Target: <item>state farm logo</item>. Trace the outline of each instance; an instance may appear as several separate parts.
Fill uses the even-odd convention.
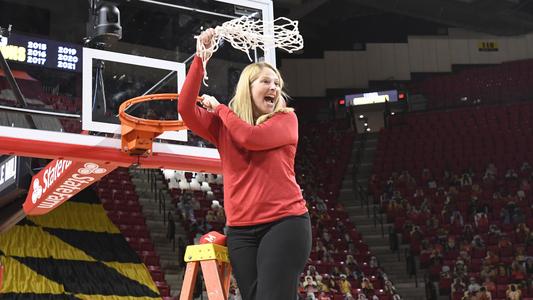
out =
[[[33,189],[31,197],[32,203],[36,203],[53,183],[54,183],[60,175],[72,165],[72,161],[68,160],[56,160],[51,166],[46,168],[42,176],[42,182],[44,186],[41,186],[41,182],[39,177],[33,180]]]
[[[36,202],[42,195],[43,191],[43,187],[41,186],[38,178],[36,178],[33,183],[33,191],[31,201],[32,199],[32,203],[36,203]]]
[[[89,162],[83,164],[83,167],[74,169],[77,170],[69,175],[67,174],[65,179],[56,187],[54,191],[47,196],[38,206],[40,208],[52,209],[65,201],[88,186],[94,181],[105,174],[107,170],[99,167],[99,164]]]
[[[103,168],[100,168],[97,164],[93,163],[86,163],[83,168],[78,169],[78,173],[83,175],[96,174],[102,174],[107,172],[107,170]]]
[[[33,184],[33,191],[31,196],[31,200],[35,205],[37,202],[37,207],[43,209],[52,209],[64,202],[88,186],[108,173],[108,169],[100,167],[98,164],[90,162],[76,162],[65,160],[57,160],[43,172],[42,178],[35,178]]]

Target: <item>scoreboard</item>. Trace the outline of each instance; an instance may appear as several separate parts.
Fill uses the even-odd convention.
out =
[[[347,95],[345,96],[346,102],[345,106],[354,106],[372,104],[388,102],[396,102],[400,100],[398,94],[398,90],[388,90],[386,91],[379,91]]]
[[[0,38],[0,49],[6,60],[51,68],[75,72],[81,72],[82,52],[82,47],[78,45],[69,43],[59,42],[47,39],[33,37],[12,33],[9,38],[3,37]]]

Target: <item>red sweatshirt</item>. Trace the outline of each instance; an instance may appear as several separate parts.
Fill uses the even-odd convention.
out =
[[[196,100],[199,93],[204,71],[200,57],[195,57],[180,93],[178,104],[178,110],[182,118],[190,130],[217,146],[221,158],[224,181],[224,205],[228,226],[245,226],[271,222],[287,216],[301,215],[308,212],[299,186],[296,181],[294,169],[294,161],[297,148],[298,134],[298,122],[295,113],[278,113],[260,125],[252,126],[242,120],[224,104],[218,105],[214,112],[210,112],[196,105]]]

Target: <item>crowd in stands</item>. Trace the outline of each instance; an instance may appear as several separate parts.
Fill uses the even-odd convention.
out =
[[[411,253],[419,258],[421,268],[427,269],[429,279],[436,284],[441,295],[450,295],[451,300],[522,299],[533,298],[533,201],[531,190],[533,169],[530,163],[533,158],[530,145],[533,141],[529,122],[533,105],[529,103],[518,103],[504,106],[484,107],[412,115],[396,122],[394,128],[382,131],[374,164],[374,174],[369,185],[370,190],[403,242],[409,245]]]
[[[490,299],[511,298],[508,294],[518,294],[529,295],[533,284],[533,235],[530,229],[533,224],[531,220],[533,210],[530,184],[533,169],[526,161],[515,170],[509,169],[500,173],[494,164],[489,164],[484,172],[477,174],[468,171],[461,175],[446,171],[438,180],[433,179],[431,171],[425,169],[420,176],[415,178],[406,171],[392,174],[385,184],[380,199],[381,206],[397,232],[401,234],[402,242],[410,244],[411,252],[419,257],[421,267],[428,269],[430,279],[438,282],[441,294],[451,294],[453,299]],[[430,174],[429,178],[423,174]]]

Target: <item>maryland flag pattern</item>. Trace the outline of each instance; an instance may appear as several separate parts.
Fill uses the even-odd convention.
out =
[[[4,267],[4,282],[0,292],[0,299],[48,300],[72,300],[77,299],[90,300],[124,300],[128,299],[139,300],[161,298],[158,290],[152,279],[148,270],[117,228],[108,218],[94,191],[89,188],[74,197],[47,215],[27,218],[7,232],[0,235],[0,262]]]

